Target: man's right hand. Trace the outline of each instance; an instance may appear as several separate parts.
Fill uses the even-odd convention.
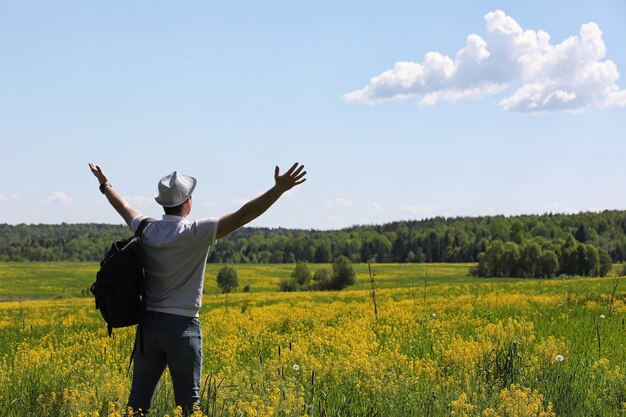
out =
[[[262,214],[281,197],[283,193],[300,184],[306,181],[305,176],[307,172],[303,170],[304,166],[296,162],[281,176],[279,166],[275,167],[274,177],[275,181],[275,185],[265,193],[254,199],[247,202],[237,211],[220,217],[217,232],[217,238],[219,239],[225,236],[250,222]]]
[[[275,178],[275,185],[280,192],[283,193],[289,190],[295,186],[301,184],[307,180],[304,178],[307,172],[303,170],[305,166],[295,162],[287,172],[280,176],[279,166],[275,166],[274,180]]]
[[[96,165],[92,163],[89,163],[89,166],[94,176],[98,179],[100,185],[101,184],[108,182],[107,178],[103,172],[100,166]]]
[[[110,186],[107,186],[104,193],[107,199],[112,206],[124,220],[128,226],[132,228],[132,220],[133,218],[141,215],[141,213],[128,204],[121,195]],[[97,178],[100,185],[108,182],[108,179],[99,166],[89,162],[89,166],[93,175]]]

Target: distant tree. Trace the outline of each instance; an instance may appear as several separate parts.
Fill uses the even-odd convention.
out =
[[[339,256],[333,264],[333,271],[330,283],[330,289],[336,290],[340,290],[346,287],[355,283],[355,273],[353,270],[352,265],[350,261],[347,257],[343,256]]]
[[[415,255],[413,251],[409,249],[410,235],[410,231],[406,224],[401,224],[396,228],[395,238],[389,240],[393,242],[392,251],[392,257],[394,262],[414,262]]]
[[[294,279],[282,279],[279,284],[279,290],[283,292],[294,292],[298,290],[298,287]]]
[[[561,249],[559,264],[560,266],[560,274],[573,275],[579,275],[580,273],[579,263],[582,254],[577,253],[577,248],[579,244],[570,234],[567,238]]]
[[[539,276],[546,278],[551,278],[555,276],[559,268],[559,264],[558,257],[554,251],[550,250],[543,250],[541,253],[539,263],[540,267],[539,272]]]
[[[309,285],[311,278],[311,273],[306,262],[300,262],[296,264],[296,265],[294,270],[291,275],[297,285],[301,287],[305,287]]]
[[[522,272],[521,275],[525,277],[540,277],[541,247],[535,241],[526,241],[521,245],[520,254],[520,264]]]
[[[524,225],[519,221],[513,221],[511,224],[511,240],[519,245],[520,244],[524,241],[525,237]]]
[[[586,243],[589,239],[590,238],[586,228],[584,224],[582,223],[581,223],[575,233],[574,236],[577,241],[581,243]]]
[[[275,250],[275,251],[270,252],[269,261],[271,263],[283,263],[285,259],[284,260],[284,255],[283,251],[279,250]]]
[[[313,276],[313,280],[312,289],[317,290],[326,290],[330,288],[330,275],[327,270],[322,268],[315,271]]]
[[[551,231],[546,225],[543,221],[538,221],[538,222],[534,224],[530,231],[530,234],[535,237],[541,237],[550,238],[552,237],[552,233]]]
[[[495,216],[492,220],[492,222],[490,226],[492,239],[497,240],[505,241],[509,240],[511,236],[510,229],[511,227],[509,221],[502,216]]]
[[[239,281],[237,273],[235,269],[229,266],[225,266],[220,269],[217,276],[217,286],[221,289],[223,293],[229,293],[238,287]]]
[[[329,263],[332,258],[332,254],[330,242],[327,240],[322,240],[318,245],[315,251],[314,258],[314,263]]]
[[[590,244],[581,244],[580,247],[585,247],[586,255],[584,259],[585,263],[582,264],[582,276],[600,276],[600,255],[598,249],[594,246]]]
[[[484,252],[479,255],[479,263],[474,272],[477,276],[488,277],[504,276],[501,274],[502,268],[502,262],[503,244],[501,240],[496,240],[489,245]]]
[[[503,247],[502,260],[502,264],[504,276],[515,277],[520,277],[520,257],[519,246],[514,242],[509,241],[505,243]]]
[[[327,270],[323,268],[316,270],[315,274],[311,277],[308,267],[305,263],[299,263],[289,278],[281,280],[279,284],[279,290],[285,292],[321,290],[339,289],[333,287],[332,280]]]
[[[421,263],[425,262],[425,258],[426,259],[423,251],[422,250],[418,250],[415,254],[415,256],[413,262],[420,263]]]
[[[611,271],[612,267],[612,259],[608,252],[607,251],[603,249],[599,249],[600,262],[599,269],[599,275],[601,276],[605,276]]]
[[[257,253],[256,259],[258,263],[264,264],[269,263],[272,254],[270,251],[266,250],[262,250]]]

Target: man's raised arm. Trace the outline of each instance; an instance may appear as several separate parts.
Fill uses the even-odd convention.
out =
[[[122,196],[113,189],[106,176],[98,165],[94,165],[93,163],[89,163],[89,166],[93,175],[97,178],[100,185],[100,191],[105,195],[112,206],[120,215],[124,220],[128,226],[132,228],[131,222],[134,217],[141,215],[139,211],[129,205],[122,197]]]
[[[240,209],[233,213],[222,216],[219,220],[217,232],[217,238],[219,239],[238,229],[261,215],[279,199],[283,193],[296,186],[306,181],[304,167],[296,162],[285,174],[279,175],[279,166],[276,166],[274,175],[275,185],[266,192],[258,197],[245,203]]]

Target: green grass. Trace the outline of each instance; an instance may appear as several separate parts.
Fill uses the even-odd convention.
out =
[[[15,263],[0,263],[0,299],[6,300],[15,299],[32,299],[78,297],[87,295],[89,287],[95,279],[95,275],[99,265],[95,263],[67,262],[36,263],[24,262],[17,262]]]
[[[615,267],[611,276],[603,278],[515,279],[491,279],[468,277],[469,264],[373,264],[380,319],[374,319],[368,265],[355,264],[356,285],[340,292],[279,293],[277,284],[291,274],[295,265],[233,265],[240,278],[240,290],[227,296],[220,294],[214,279],[222,265],[207,265],[204,302],[201,314],[205,336],[205,374],[213,372],[225,381],[218,393],[219,407],[257,395],[271,404],[270,387],[280,387],[284,399],[300,389],[311,392],[310,375],[291,379],[275,372],[283,359],[277,357],[277,347],[282,346],[284,358],[292,341],[296,347],[293,359],[318,370],[317,408],[331,415],[404,417],[410,415],[451,416],[451,403],[463,392],[478,394],[470,401],[481,409],[497,406],[504,380],[537,390],[543,397],[543,405],[552,402],[559,417],[626,417],[626,323],[626,278],[618,276],[621,265]],[[0,263],[0,326],[0,415],[13,417],[66,415],[69,410],[97,410],[104,416],[109,400],[122,407],[129,386],[126,368],[133,330],[119,329],[111,340],[87,290],[94,280],[98,265],[94,263]],[[475,373],[465,383],[453,351],[447,352],[455,341],[466,348],[492,325],[505,324],[511,319],[531,324],[533,339],[518,356],[510,342],[500,344],[501,354],[476,361]],[[529,361],[541,357],[539,345],[552,337],[564,342],[567,359],[559,365],[552,360],[535,368]],[[155,416],[171,413],[171,386],[165,383],[157,395]],[[434,372],[431,380],[406,366],[414,361],[432,361]],[[373,378],[381,380],[379,391],[369,392],[360,384]],[[497,334],[506,340],[518,337],[512,329]],[[332,376],[335,365],[349,371]],[[311,271],[323,267],[330,270],[332,266],[310,264]],[[357,346],[342,346],[348,337]],[[252,288],[248,294],[240,291],[247,284]],[[403,367],[396,366],[397,359],[407,361]],[[229,414],[216,411],[211,416],[225,416]],[[505,358],[512,352],[513,365]],[[480,417],[479,411],[467,416]]]
[[[606,278],[561,278],[546,280],[507,278],[475,278],[467,275],[472,264],[372,264],[376,288],[380,290],[404,288],[414,292],[416,296],[425,293],[432,296],[469,294],[474,295],[496,291],[517,292],[528,294],[554,294],[578,296],[589,294],[590,299],[594,298],[593,294],[610,292],[615,284],[616,272],[622,268],[616,265],[612,274]],[[45,263],[17,262],[15,263],[0,263],[0,300],[35,299],[45,299],[90,296],[89,288],[94,281],[99,265],[95,263],[77,262],[55,262]],[[238,292],[248,284],[253,292],[277,292],[280,281],[289,277],[295,268],[295,264],[233,264],[240,281]],[[353,264],[357,283],[349,289],[355,291],[371,289],[368,264]],[[220,290],[216,283],[216,276],[222,264],[207,264],[205,276],[205,294],[219,294]],[[332,264],[309,264],[311,272],[323,268],[332,271]]]
[[[17,262],[15,263],[0,263],[0,299],[6,300],[15,299],[33,299],[79,297],[89,295],[88,289],[94,281],[99,265],[95,263],[73,262],[55,262],[45,263]],[[465,282],[469,283],[476,280],[466,277],[470,264],[381,264],[373,266],[376,273],[376,284],[378,288],[423,287],[425,279],[429,284],[460,283]],[[249,284],[253,292],[277,292],[280,281],[289,277],[295,268],[294,264],[273,264],[269,265],[237,264],[231,266],[236,269],[240,281],[239,290]],[[220,292],[215,280],[221,264],[208,264],[206,267],[205,294],[215,294]],[[357,283],[352,289],[358,290],[369,289],[369,273],[367,264],[355,264],[354,269],[357,275]],[[312,272],[321,268],[332,271],[332,266],[327,264],[309,264]]]

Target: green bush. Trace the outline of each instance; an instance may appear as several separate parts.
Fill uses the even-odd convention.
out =
[[[330,290],[340,290],[346,287],[355,283],[355,273],[352,267],[351,261],[347,257],[343,256],[339,256],[335,261],[332,268],[333,270],[332,277],[330,281]]]
[[[319,269],[313,274],[313,279],[312,290],[328,290],[330,287],[330,275],[326,269]]]
[[[311,278],[311,274],[309,269],[307,263],[303,262],[300,262],[296,264],[295,270],[292,272],[291,276],[295,281],[296,284],[300,287],[305,287],[309,285]]]
[[[217,286],[221,289],[223,293],[229,293],[238,287],[239,281],[237,273],[235,269],[231,267],[225,266],[219,270],[217,277]]]

